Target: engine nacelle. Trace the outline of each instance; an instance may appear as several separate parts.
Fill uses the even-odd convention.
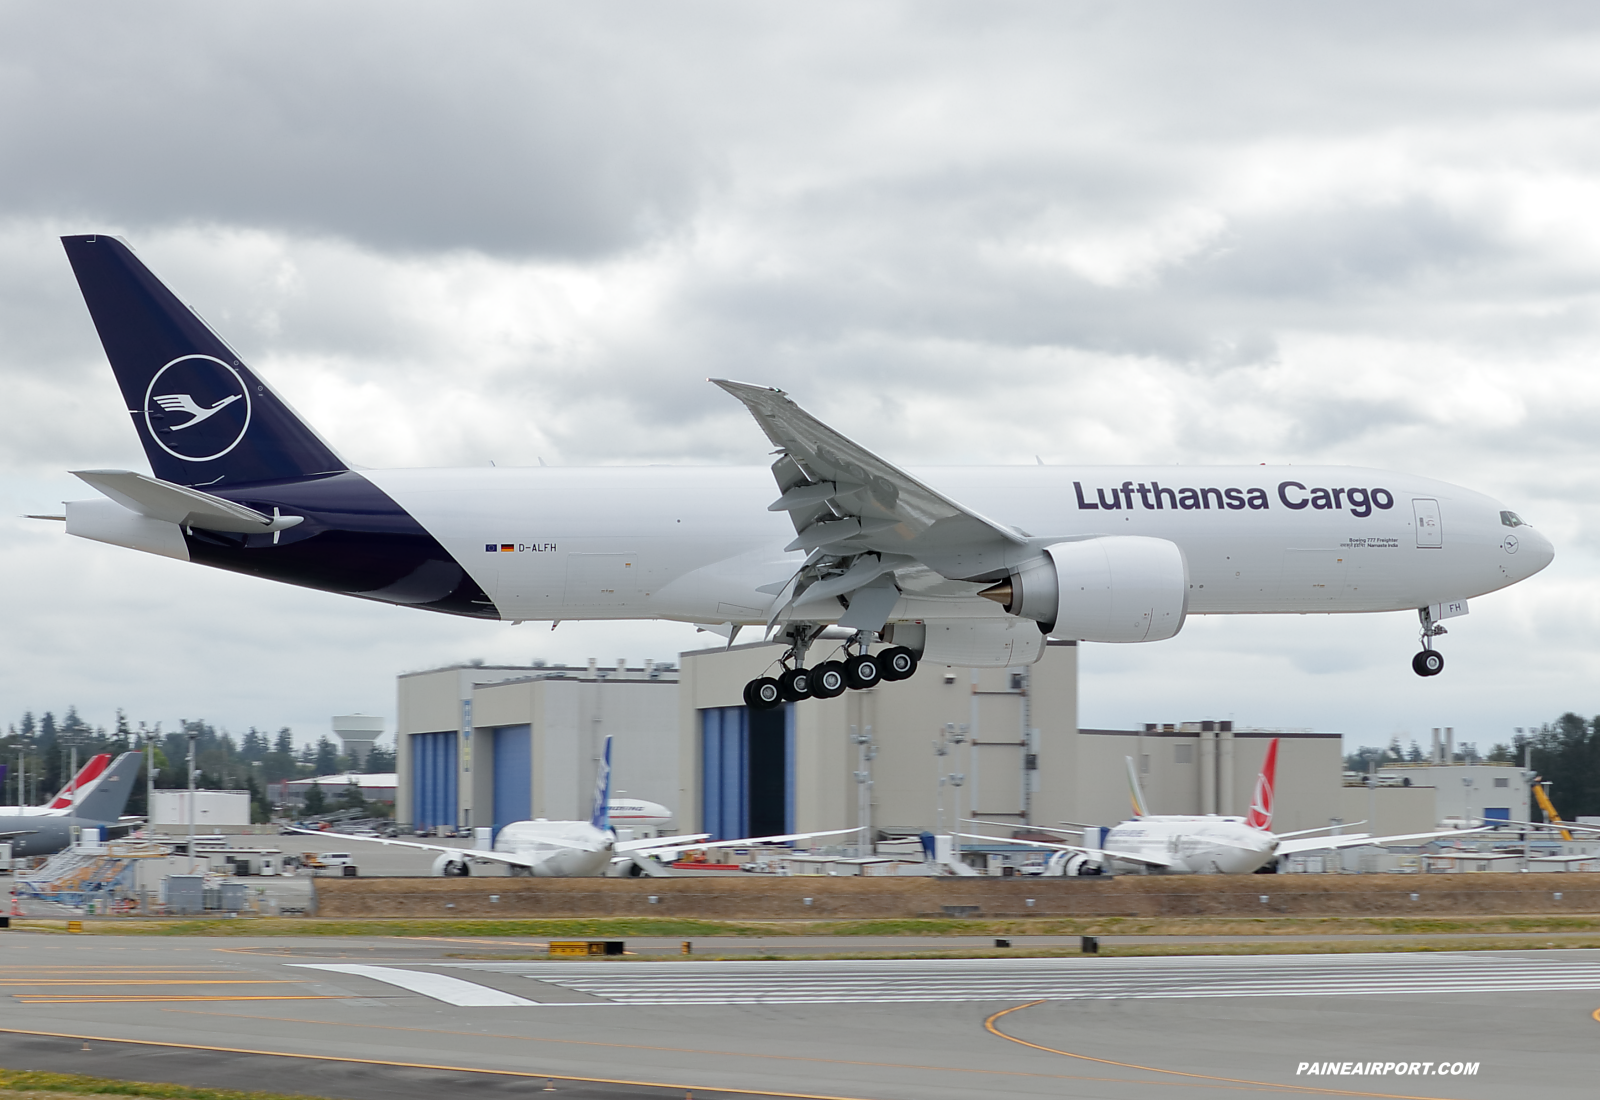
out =
[[[1163,640],[1177,635],[1187,613],[1188,567],[1179,546],[1168,540],[1139,536],[1110,536],[1053,544],[1045,549],[1044,557],[1014,572],[1010,578],[982,594],[1003,603],[1009,613],[1038,622],[1056,636],[1096,642],[1139,642]]]
[[[468,852],[464,851],[459,855],[453,855],[449,853],[440,853],[433,862],[430,872],[432,876],[453,877],[461,877],[470,876],[471,872]]]

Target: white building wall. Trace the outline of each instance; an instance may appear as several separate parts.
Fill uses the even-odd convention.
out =
[[[196,832],[203,833],[223,827],[246,826],[250,824],[250,797],[248,791],[203,791],[194,791],[194,819]],[[151,826],[164,831],[187,830],[190,819],[189,805],[190,793],[186,790],[155,790],[153,796],[150,819]]]

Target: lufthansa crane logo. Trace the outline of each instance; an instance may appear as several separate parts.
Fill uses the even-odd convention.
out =
[[[235,448],[244,436],[251,418],[251,398],[247,387],[236,368],[211,356],[195,354],[173,359],[156,372],[146,391],[143,414],[149,435],[164,451],[183,461],[204,462],[220,458]]]

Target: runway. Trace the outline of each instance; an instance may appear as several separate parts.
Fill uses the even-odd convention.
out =
[[[241,939],[80,937],[9,934],[0,942],[0,1064],[224,1087],[283,1089],[361,1100],[434,1097],[470,1087],[491,1093],[553,1089],[578,1097],[786,1096],[879,1100],[1077,1097],[1324,1095],[1399,1096],[1465,1100],[1513,1095],[1562,1098],[1593,1095],[1592,1051],[1600,1036],[1600,952],[1572,951],[1232,957],[726,962],[466,960],[494,947],[411,939]],[[1349,1061],[1477,1063],[1474,1076],[1305,1076],[1298,1065]]]

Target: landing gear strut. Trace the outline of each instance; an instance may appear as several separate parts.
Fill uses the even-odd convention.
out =
[[[1446,628],[1433,621],[1428,608],[1424,607],[1417,609],[1421,626],[1421,642],[1423,649],[1412,658],[1412,668],[1417,675],[1424,677],[1434,676],[1442,672],[1445,664],[1444,657],[1433,648],[1433,638],[1447,633]]]
[[[785,633],[790,647],[780,659],[784,669],[778,677],[762,677],[748,682],[743,691],[744,703],[753,710],[765,710],[807,698],[830,699],[838,696],[848,689],[861,690],[875,686],[881,681],[896,681],[906,679],[915,673],[918,662],[914,652],[904,646],[892,646],[873,655],[869,651],[870,642],[859,632],[844,644],[846,656],[843,661],[829,660],[807,669],[804,664],[806,653],[822,632],[823,627],[807,624],[790,627]]]

